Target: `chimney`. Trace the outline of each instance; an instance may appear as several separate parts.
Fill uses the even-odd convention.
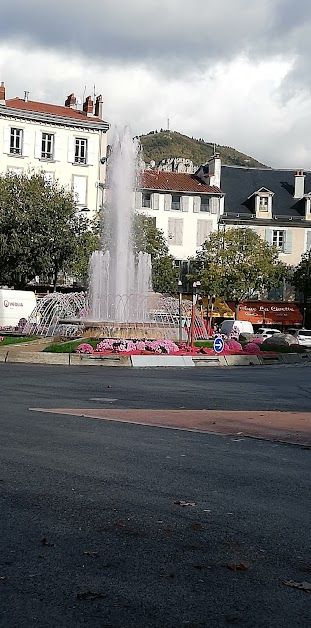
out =
[[[24,91],[24,101],[27,102],[29,101],[29,91]]]
[[[66,107],[75,108],[76,103],[76,99],[74,93],[71,93],[67,98],[65,102],[65,105]]]
[[[4,82],[1,82],[0,91],[0,104],[5,104],[5,86]]]
[[[304,180],[305,178],[304,171],[302,170],[297,170],[295,175],[294,196],[295,199],[300,199],[304,197],[304,188],[305,184]]]
[[[83,107],[83,112],[88,116],[93,116],[93,102],[91,96],[88,96],[85,101]]]
[[[96,97],[95,110],[95,116],[100,118],[101,119],[102,119],[103,113],[103,102],[102,95],[100,95]]]

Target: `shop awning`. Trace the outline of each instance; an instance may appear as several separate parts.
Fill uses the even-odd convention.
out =
[[[254,324],[270,324],[290,326],[293,325],[302,325],[302,315],[297,305],[291,302],[255,301],[247,301],[239,304],[239,320],[249,321]],[[231,307],[234,309],[234,302],[229,302]]]
[[[218,318],[216,317],[230,318],[228,319],[234,318],[234,312],[229,306],[223,299],[217,297],[215,301],[213,313],[213,317]]]

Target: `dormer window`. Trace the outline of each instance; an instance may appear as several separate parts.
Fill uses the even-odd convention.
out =
[[[259,211],[268,211],[268,204],[269,198],[266,196],[259,196]]]

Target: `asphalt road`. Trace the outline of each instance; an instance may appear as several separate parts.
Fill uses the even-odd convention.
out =
[[[234,625],[243,628],[309,628],[311,624],[311,594],[285,585],[284,581],[311,582],[310,529],[310,451],[302,448],[246,439],[185,432],[58,415],[35,413],[30,407],[71,407],[187,408],[311,410],[310,366],[219,369],[149,370],[91,367],[46,367],[0,364],[1,398],[0,417],[0,628],[81,628],[220,628]],[[189,502],[185,507],[175,502]]]

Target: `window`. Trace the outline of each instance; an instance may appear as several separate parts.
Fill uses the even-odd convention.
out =
[[[168,223],[168,239],[169,245],[182,245],[183,243],[183,219],[181,219],[169,218]]]
[[[268,211],[268,197],[264,196],[260,196],[259,199],[259,210],[262,211]]]
[[[171,209],[174,210],[180,210],[181,208],[181,196],[179,195],[172,195]]]
[[[86,164],[87,162],[87,139],[81,138],[75,138],[75,152],[74,163],[81,164]]]
[[[75,202],[80,206],[85,206],[87,203],[87,177],[76,175],[73,176],[72,185]]]
[[[22,143],[23,133],[22,129],[12,128],[11,127],[10,134],[10,154],[22,155]]]
[[[143,193],[142,198],[142,206],[146,208],[150,208],[151,206],[151,194],[149,193]]]
[[[54,135],[49,133],[42,133],[41,159],[53,160],[54,152]]]
[[[281,251],[285,250],[284,249],[285,243],[285,231],[277,230],[273,230],[272,242],[274,246],[275,246]]]
[[[210,214],[210,199],[211,198],[202,196],[201,199],[200,208],[200,212],[209,212]]]

